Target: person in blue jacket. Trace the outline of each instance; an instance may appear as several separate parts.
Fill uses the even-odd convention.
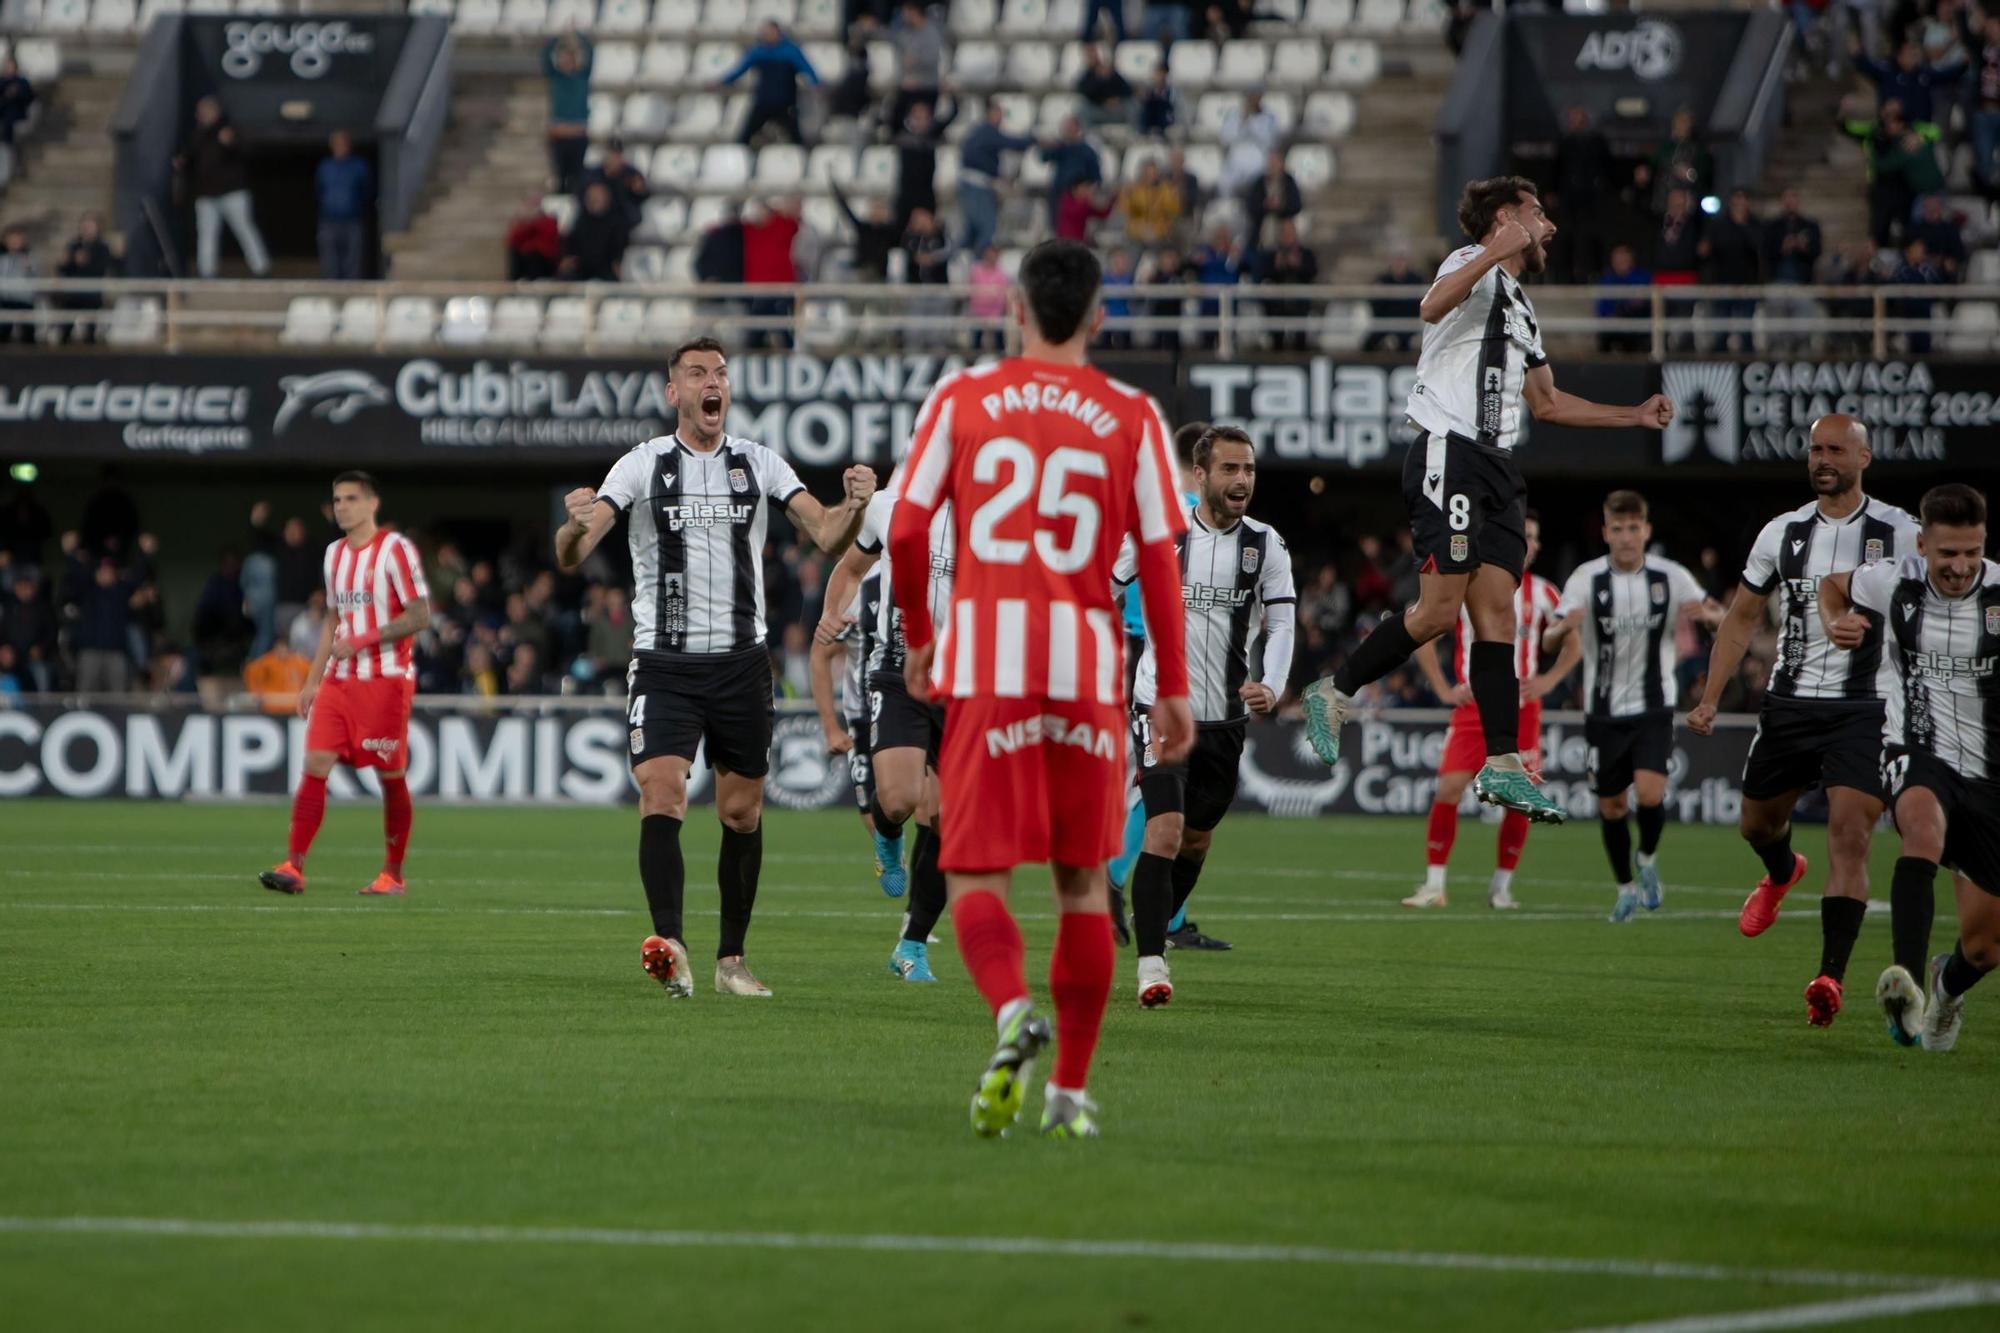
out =
[[[747,49],[735,66],[718,80],[717,88],[733,84],[747,73],[755,72],[756,80],[739,142],[748,145],[766,125],[776,123],[794,144],[805,144],[799,116],[799,83],[801,79],[814,86],[821,84],[818,74],[799,45],[774,22],[767,21],[760,27],[757,42]]]

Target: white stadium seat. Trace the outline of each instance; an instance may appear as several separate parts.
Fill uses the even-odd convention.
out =
[[[1139,92],[1150,84],[1160,59],[1160,49],[1157,43],[1146,41],[1127,41],[1118,44],[1113,57],[1114,68]]]
[[[504,0],[499,29],[504,34],[512,36],[540,36],[546,31],[548,23],[548,0]]]
[[[500,0],[459,0],[453,18],[453,27],[456,32],[467,35],[487,35],[499,31],[502,17],[502,8]]]
[[[1265,92],[1262,100],[1263,108],[1271,113],[1279,128],[1281,135],[1289,136],[1298,125],[1298,105],[1293,93],[1285,91]]]
[[[697,183],[701,169],[701,148],[695,144],[677,141],[660,145],[655,152],[651,179],[654,185],[678,189],[691,188]],[[685,224],[685,202],[681,201],[683,226]]]
[[[656,345],[669,345],[684,339],[692,329],[698,316],[697,304],[684,298],[656,298],[648,302],[644,321],[644,337],[647,342]]]
[[[1404,0],[1358,0],[1355,15],[1355,26],[1362,32],[1377,34],[1386,34],[1394,32],[1402,26],[1404,15]]]
[[[1039,110],[1036,133],[1041,137],[1054,137],[1060,134],[1063,121],[1075,115],[1080,98],[1073,93],[1056,93],[1043,98]]]
[[[998,28],[999,32],[1011,38],[1023,39],[1044,37],[1052,31],[1047,0],[1004,0]]]
[[[996,30],[997,8],[994,0],[957,0],[950,6],[949,27],[954,37],[971,38],[988,36]]]
[[[542,302],[532,297],[516,296],[502,298],[494,303],[489,334],[490,341],[510,345],[525,345],[534,343],[539,338],[542,322]]]
[[[896,87],[899,78],[898,59],[893,44],[885,40],[869,42],[868,46],[869,86],[876,94],[885,94]]]
[[[1323,351],[1338,353],[1359,351],[1367,336],[1372,321],[1370,307],[1363,301],[1335,301],[1329,303],[1324,313],[1319,345]]]
[[[688,220],[688,232],[697,238],[733,215],[734,208],[730,200],[712,196],[702,196],[695,199],[690,206]]]
[[[1087,44],[1080,42],[1066,42],[1056,44],[1057,62],[1053,78],[1055,85],[1065,88],[1074,88],[1085,68],[1084,55]],[[1099,44],[1103,54],[1115,64],[1115,48],[1108,44]],[[1139,86],[1135,84],[1135,92]]]
[[[1354,0],[1307,0],[1301,26],[1308,32],[1324,35],[1342,34],[1354,24]]]
[[[624,87],[637,82],[640,56],[639,48],[629,42],[605,41],[598,44],[594,53],[591,79],[593,86]]]
[[[995,99],[1000,105],[1003,112],[1002,127],[1006,133],[1016,136],[1028,134],[1035,126],[1037,104],[1034,98],[1021,94],[999,94]]]
[[[899,173],[898,155],[895,149],[886,145],[873,145],[863,150],[855,175],[855,187],[866,192],[888,194],[895,190]]]
[[[686,228],[687,216],[686,200],[677,197],[665,198],[653,197],[643,205],[641,225],[635,233],[635,240],[651,240],[669,243],[680,241]]]
[[[1213,79],[1218,86],[1241,89],[1260,88],[1266,81],[1269,70],[1269,49],[1262,41],[1236,40],[1224,43]]]
[[[691,246],[676,246],[667,252],[663,279],[667,284],[687,285],[695,282],[694,267],[695,247]]]
[[[591,323],[589,301],[580,297],[565,297],[551,300],[544,313],[540,342],[545,348],[580,349],[589,336]]]
[[[812,196],[804,199],[802,211],[803,226],[820,237],[830,239],[845,236],[845,222],[836,202],[828,196]]]
[[[793,144],[774,144],[762,148],[758,153],[751,186],[758,194],[787,194],[797,192],[805,181],[806,151]]]
[[[575,197],[568,194],[552,194],[543,197],[541,203],[543,211],[548,213],[556,219],[559,230],[566,233],[572,225],[580,207]]]
[[[836,183],[845,189],[853,183],[857,164],[855,151],[847,145],[819,144],[811,150],[806,178],[816,187]]]
[[[1009,80],[1017,86],[1029,89],[1043,88],[1058,84],[1055,53],[1049,45],[1039,42],[1019,42],[1008,49],[1007,68]],[[1062,86],[1074,86],[1074,79],[1062,82]],[[1080,50],[1080,44],[1070,48]]]
[[[650,28],[653,32],[682,40],[701,30],[699,0],[655,0]]]
[[[1957,304],[1952,313],[1949,328],[1944,340],[1947,351],[1959,354],[1983,353],[1992,349],[2000,335],[2000,310],[1991,302],[1965,301]]]
[[[320,297],[299,297],[293,299],[287,307],[285,322],[280,333],[280,342],[289,345],[321,345],[331,342],[337,319],[337,309],[332,299]]]
[[[1303,195],[1309,197],[1333,181],[1335,174],[1335,162],[1332,150],[1321,144],[1299,144],[1290,149],[1286,157],[1286,167],[1295,179]]]
[[[956,82],[964,86],[976,88],[992,87],[1001,81],[1004,59],[1000,45],[985,41],[966,41],[958,45],[953,52],[952,74]]]
[[[609,298],[600,304],[597,315],[596,336],[599,344],[608,347],[631,347],[644,341],[646,302],[636,298]]]
[[[1270,71],[1270,82],[1290,86],[1311,87],[1317,84],[1325,73],[1325,52],[1316,40],[1290,40],[1277,46]]]
[[[630,36],[645,33],[650,15],[647,0],[605,0],[596,23],[596,32],[608,36]]]
[[[1380,71],[1380,52],[1375,42],[1364,39],[1344,39],[1334,44],[1329,61],[1328,78],[1330,82],[1345,85],[1364,85],[1374,82]]]
[[[687,93],[677,101],[672,133],[677,139],[690,142],[707,140],[722,135],[724,128],[724,99],[709,92]]]
[[[639,140],[654,140],[664,137],[671,123],[667,103],[663,97],[654,92],[637,92],[624,99],[621,118],[618,123],[620,131],[627,138]],[[596,137],[606,137],[597,133],[597,118],[595,111],[596,94],[593,94],[592,130]]]
[[[114,303],[106,341],[117,346],[151,345],[161,341],[163,329],[163,303],[157,298],[121,297]]]
[[[1216,144],[1187,144],[1184,154],[1185,163],[1188,170],[1197,180],[1205,184],[1220,180],[1223,157],[1222,149]]]
[[[838,83],[845,75],[847,60],[845,48],[837,42],[821,40],[808,42],[803,47],[808,60],[824,85],[830,86]]]
[[[1018,183],[1022,188],[1038,193],[1046,191],[1052,178],[1052,169],[1048,161],[1036,152],[1022,154],[1018,172]]]
[[[544,33],[554,35],[574,28],[585,31],[593,29],[596,23],[596,0],[551,0],[543,29]]]
[[[1078,34],[1081,30],[1083,14],[1083,0],[1049,0],[1047,26],[1049,32],[1057,34]]]
[[[452,0],[413,0],[407,11],[411,17],[438,17],[451,18],[455,7]]]
[[[753,31],[766,21],[776,23],[784,32],[793,33],[797,25],[798,8],[796,0],[750,0],[749,7],[750,26]]]
[[[442,322],[438,332],[438,342],[453,346],[479,346],[486,341],[490,331],[492,316],[492,302],[485,297],[456,297],[446,300]]]
[[[1450,18],[1450,7],[1442,0],[1411,0],[1402,27],[1403,33],[1413,36],[1442,33]]]
[[[1244,100],[1239,93],[1206,93],[1195,102],[1194,131],[1200,137],[1206,139],[1219,139],[1224,125],[1230,113],[1240,109]]]
[[[88,0],[46,0],[38,27],[41,31],[64,34],[80,32],[88,25],[90,14]]]
[[[737,63],[740,53],[739,47],[734,43],[708,41],[701,44],[695,48],[690,69],[690,77],[696,83],[706,85],[722,78]]]
[[[374,297],[358,296],[349,298],[342,304],[335,333],[335,341],[341,344],[358,346],[374,345],[380,334],[381,307]]]
[[[1195,92],[1209,86],[1214,79],[1216,56],[1214,44],[1204,41],[1176,41],[1169,50],[1169,66],[1171,82],[1184,92]]]
[[[405,346],[427,344],[434,339],[438,322],[438,309],[435,301],[425,297],[398,297],[389,301],[384,318],[383,339],[386,343]]]
[[[1164,171],[1169,154],[1167,146],[1159,143],[1140,143],[1133,146],[1124,155],[1122,165],[1123,178],[1128,183],[1137,180],[1146,163],[1158,163]]]
[[[750,152],[741,144],[719,144],[710,146],[704,151],[699,176],[702,188],[731,193],[742,191],[749,183],[751,176]]]
[[[622,280],[627,283],[654,284],[662,280],[666,259],[666,249],[658,246],[636,245],[626,250],[620,271]]]
[[[60,45],[54,40],[39,38],[18,40],[12,53],[18,64],[20,73],[36,85],[56,84],[60,76],[62,61]]]
[[[93,32],[103,34],[120,34],[131,31],[136,24],[137,7],[133,0],[96,0],[91,7],[89,29]]]
[[[1354,101],[1350,94],[1334,91],[1316,91],[1308,96],[1304,109],[1304,129],[1310,136],[1322,139],[1336,139],[1345,137],[1352,130],[1355,119]]]
[[[746,35],[754,28],[747,0],[703,0],[701,30],[705,35]]]
[[[795,36],[831,39],[839,37],[844,20],[843,0],[800,0]]]
[[[1985,287],[2000,285],[2000,250],[1984,249],[1975,252],[1970,256],[1967,271],[1967,282],[1972,285]]]
[[[625,102],[617,93],[602,92],[590,94],[588,128],[591,138],[600,139],[614,135],[618,129]]]

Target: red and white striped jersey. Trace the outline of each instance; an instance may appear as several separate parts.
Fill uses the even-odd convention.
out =
[[[918,417],[912,449],[897,481],[901,494],[891,522],[890,563],[907,642],[914,649],[939,636],[930,679],[939,697],[1022,698],[1124,704],[1123,638],[1112,596],[1112,575],[1121,542],[1129,532],[1137,543],[1147,622],[1161,650],[1160,697],[1186,696],[1185,630],[1175,539],[1185,528],[1165,424],[1152,398],[1089,367],[1015,358],[958,372],[937,384]],[[950,501],[957,563],[947,622],[934,627],[926,600],[932,515]]]
[[[1552,582],[1525,571],[1515,598],[1517,679],[1528,680],[1541,672],[1541,645],[1544,634],[1558,618],[1556,611],[1561,599],[1561,590]],[[1470,682],[1470,645],[1475,637],[1469,613],[1462,607],[1457,628],[1455,652],[1455,682]]]
[[[413,601],[429,597],[420,555],[413,541],[398,533],[379,529],[372,541],[357,550],[344,537],[329,545],[323,563],[329,614],[334,618],[336,640],[381,631]],[[330,661],[326,673],[329,678],[362,680],[407,678],[412,674],[414,636],[406,636],[359,653],[351,659]]]

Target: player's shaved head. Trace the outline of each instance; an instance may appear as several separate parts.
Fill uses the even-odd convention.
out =
[[[1834,413],[1821,416],[1812,423],[1809,437],[1811,442],[1845,443],[1857,448],[1867,448],[1869,443],[1867,429],[1864,423],[1849,414]]]
[[[1074,241],[1052,240],[1039,243],[1021,260],[1019,282],[1025,309],[1037,333],[1050,344],[1065,344],[1086,331],[1086,324],[1096,303],[1103,271],[1093,250]]]
[[[1822,416],[1813,422],[1809,432],[1808,461],[1809,475],[1815,492],[1824,498],[1845,496],[1859,487],[1862,475],[1872,458],[1866,425],[1850,415],[1836,413]]]

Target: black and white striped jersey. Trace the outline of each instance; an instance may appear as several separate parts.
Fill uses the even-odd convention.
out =
[[[1585,713],[1598,718],[1630,718],[1674,707],[1677,701],[1675,629],[1686,606],[1703,604],[1707,595],[1689,570],[1675,561],[1648,554],[1637,568],[1628,571],[1613,567],[1608,554],[1584,563],[1569,577],[1558,612],[1563,619],[1582,609]]]
[[[867,665],[872,650],[882,582],[880,569],[872,569],[861,580],[855,595],[843,613],[851,620],[839,637],[846,650],[841,686],[840,710],[852,729],[855,721],[863,716],[868,708]]]
[[[1496,264],[1461,303],[1423,333],[1416,379],[1405,411],[1411,421],[1432,435],[1449,435],[1493,447],[1512,450],[1524,440],[1527,422],[1522,396],[1526,372],[1547,363],[1534,310],[1519,281]],[[1483,248],[1474,244],[1448,255],[1436,274],[1440,279],[1478,258]]]
[[[626,514],[634,580],[633,610],[635,654],[703,655],[741,652],[766,643],[762,556],[771,504],[783,506],[805,488],[789,463],[761,444],[726,435],[713,451],[695,451],[670,434],[637,445],[614,464],[597,496]]]
[[[1986,559],[1974,588],[1959,598],[1946,598],[1931,584],[1926,560],[1915,554],[1868,565],[1852,573],[1849,598],[1886,636],[1879,686],[1886,700],[1885,742],[1930,754],[1967,779],[2000,778],[2000,565]]]
[[[893,484],[888,489],[876,492],[869,503],[855,544],[865,552],[881,556],[876,568],[881,580],[867,671],[902,675],[906,651],[901,612],[896,607],[886,545],[899,488]],[[952,506],[947,500],[934,514],[930,530],[931,566],[928,583],[929,607],[933,625],[949,624],[955,559],[956,537]]]
[[[1915,551],[1918,521],[1900,508],[1866,497],[1857,512],[1838,520],[1826,518],[1815,501],[1775,518],[1762,529],[1748,556],[1742,577],[1744,587],[1759,595],[1779,593],[1781,621],[1778,657],[1768,691],[1769,697],[1805,701],[1869,701],[1881,698],[1878,681],[1882,644],[1878,633],[1852,653],[1834,646],[1827,637],[1816,607],[1822,578]]]
[[[1281,695],[1288,680],[1293,647],[1296,596],[1289,552],[1282,538],[1268,525],[1246,517],[1225,530],[1204,524],[1197,505],[1189,507],[1189,528],[1177,541],[1185,613],[1190,702],[1196,722],[1206,724],[1235,722],[1248,716],[1248,707],[1238,693],[1251,676],[1253,646],[1260,634],[1264,641],[1262,682]],[[1154,642],[1149,635],[1137,669],[1132,702],[1145,708],[1154,703],[1157,674]],[[1137,576],[1137,547],[1127,540],[1114,567],[1114,579],[1120,587],[1129,586]]]

